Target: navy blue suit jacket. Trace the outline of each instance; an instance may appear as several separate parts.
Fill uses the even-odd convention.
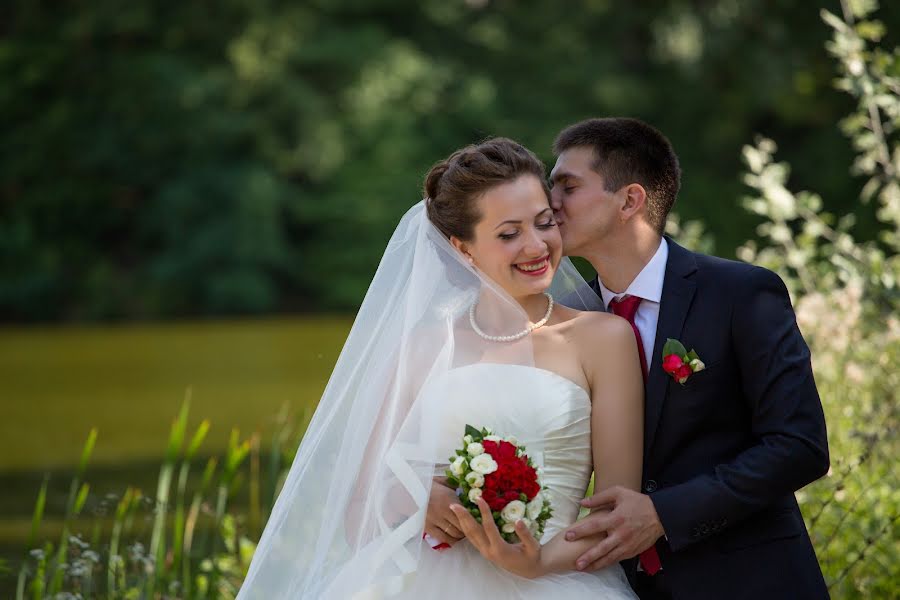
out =
[[[809,350],[799,331],[787,290],[779,277],[767,269],[690,252],[667,238],[669,250],[652,361],[646,384],[643,489],[651,497],[667,536],[656,544],[667,582],[676,599],[827,599],[826,587],[793,492],[824,475],[830,467],[825,422],[811,367]],[[662,349],[668,337],[681,341],[688,350],[695,349],[707,367],[680,385],[662,370]]]

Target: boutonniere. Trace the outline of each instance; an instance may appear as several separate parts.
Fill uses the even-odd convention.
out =
[[[683,385],[693,373],[699,372],[705,369],[705,365],[694,350],[687,352],[683,344],[677,340],[668,337],[663,349],[663,361],[662,366],[664,371],[672,376],[678,383]]]

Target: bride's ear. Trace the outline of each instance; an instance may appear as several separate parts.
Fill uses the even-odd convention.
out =
[[[474,259],[468,251],[467,244],[455,236],[451,236],[449,240],[454,247],[462,256],[463,260],[467,261],[470,264],[474,265]]]

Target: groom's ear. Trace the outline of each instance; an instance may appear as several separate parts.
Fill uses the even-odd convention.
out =
[[[624,194],[624,201],[620,210],[623,222],[629,220],[635,215],[641,213],[646,205],[647,199],[646,189],[639,184],[633,183],[624,187],[622,191]]]

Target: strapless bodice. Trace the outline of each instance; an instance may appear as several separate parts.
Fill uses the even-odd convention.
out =
[[[417,444],[399,445],[395,454],[387,459],[401,481],[406,481],[408,490],[417,487],[398,474],[412,474],[415,464],[435,465],[442,475],[456,449],[461,447],[466,425],[491,428],[499,436],[516,436],[540,468],[542,484],[554,510],[541,541],[545,543],[576,520],[592,470],[590,423],[591,405],[589,394],[573,381],[551,371],[533,367],[492,363],[481,363],[452,369],[431,379],[420,392],[417,403],[421,410],[420,418],[406,422],[417,430]],[[463,597],[485,596],[500,600],[637,600],[619,564],[594,572],[569,571],[528,580],[511,574],[483,558],[466,539],[444,551],[433,551],[421,537],[422,528],[397,529],[362,552],[334,578],[321,598],[393,598],[407,600],[427,598],[439,600]],[[387,553],[404,574],[367,588],[357,594],[359,576],[376,556],[378,565]],[[426,488],[419,491],[424,506]],[[416,524],[424,527],[424,512]]]
[[[427,434],[437,450],[435,461],[442,473],[455,449],[461,447],[465,426],[486,427],[503,437],[514,436],[525,445],[529,455],[540,469],[542,483],[553,508],[553,515],[546,525],[543,541],[575,521],[579,512],[579,500],[583,498],[592,472],[590,425],[591,402],[588,393],[574,382],[554,372],[535,367],[494,363],[480,363],[451,370],[432,381],[423,392],[424,409],[428,418],[422,419],[432,429]]]

